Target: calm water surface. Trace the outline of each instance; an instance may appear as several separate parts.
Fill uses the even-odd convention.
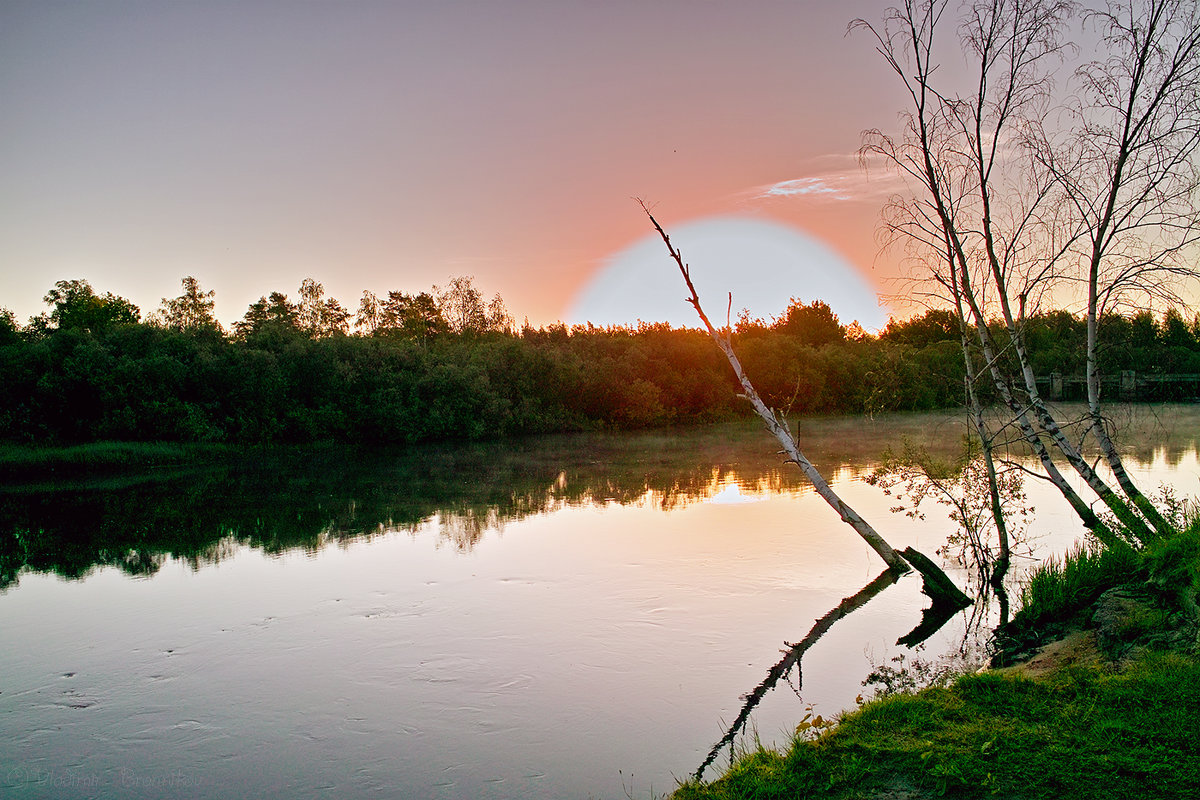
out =
[[[882,564],[778,458],[765,433],[749,423],[667,434],[557,437],[514,443],[366,454],[331,450],[256,457],[241,465],[155,479],[0,491],[5,588],[0,596],[0,795],[19,798],[197,797],[621,798],[668,791],[698,767],[770,666],[822,616],[881,572]],[[802,671],[766,694],[747,726],[765,742],[783,741],[810,705],[827,716],[852,705],[871,666],[907,650],[894,643],[917,624],[924,603],[918,580],[907,576],[837,624],[803,656]],[[957,417],[912,416],[802,423],[802,443],[844,496],[892,541],[935,555],[950,526],[934,512],[924,523],[887,513],[891,500],[863,481],[885,445],[909,436],[951,449],[963,430]],[[1147,489],[1169,482],[1183,495],[1200,495],[1197,442],[1200,408],[1139,410],[1130,458]],[[1032,557],[1064,551],[1081,533],[1066,509],[1033,481]],[[975,609],[960,614],[923,646],[922,658],[954,652],[979,635],[969,621],[994,612]],[[961,586],[967,573],[948,566]]]

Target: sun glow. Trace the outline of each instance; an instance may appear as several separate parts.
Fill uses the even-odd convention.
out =
[[[743,308],[753,317],[768,319],[783,312],[792,297],[807,303],[818,300],[828,303],[844,325],[856,320],[866,328],[879,329],[887,320],[874,289],[847,261],[817,239],[795,228],[776,222],[739,217],[715,217],[667,228],[673,243],[680,249],[707,312],[716,324],[722,318],[732,292],[732,314],[735,319]],[[682,280],[658,236],[651,234],[605,260],[604,265],[576,296],[567,314],[571,324],[590,322],[599,325],[630,325],[642,322],[668,322],[675,326],[695,327],[700,324],[692,308],[683,300],[685,292]]]

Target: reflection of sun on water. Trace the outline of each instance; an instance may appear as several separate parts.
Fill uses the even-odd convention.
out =
[[[727,485],[709,499],[709,503],[722,504],[740,504],[760,502],[766,498],[762,497],[753,497],[742,494],[739,486],[735,483]]]
[[[856,320],[867,329],[878,329],[887,321],[873,287],[843,258],[811,235],[780,223],[748,218],[716,217],[667,228],[673,243],[681,252],[713,324],[722,324],[731,292],[733,318],[745,307],[752,317],[768,319],[783,312],[792,297],[808,304],[818,299],[829,304],[844,325]],[[698,327],[700,323],[692,308],[683,300],[686,289],[659,236],[652,234],[606,260],[605,265],[577,295],[567,315],[571,324],[630,325],[639,322],[668,322],[674,326]]]

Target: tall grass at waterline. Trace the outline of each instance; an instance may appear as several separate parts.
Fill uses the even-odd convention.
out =
[[[1143,554],[1129,548],[1110,549],[1091,542],[1077,544],[1063,559],[1051,559],[1034,568],[1021,592],[1020,609],[1011,623],[1012,627],[1031,627],[1053,622],[1064,622],[1091,604],[1108,588],[1144,577]]]
[[[225,445],[185,444],[165,442],[99,442],[69,446],[30,446],[0,443],[0,475],[9,478],[37,477],[49,474],[90,472],[183,465],[205,461],[238,449]]]
[[[1195,568],[1193,553],[1200,541],[1200,509],[1191,503],[1177,504],[1170,516],[1178,531],[1140,550],[1129,548],[1106,548],[1095,542],[1080,543],[1061,559],[1051,559],[1034,568],[1021,592],[1020,610],[1006,628],[1009,632],[1034,629],[1056,623],[1066,623],[1088,607],[1107,589],[1120,585],[1149,579],[1166,592],[1184,590]]]

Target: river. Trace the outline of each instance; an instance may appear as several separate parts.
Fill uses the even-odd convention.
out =
[[[219,468],[5,488],[0,493],[0,534],[6,566],[0,601],[0,794],[16,798],[263,797],[300,798],[641,798],[667,792],[696,770],[772,665],[823,616],[881,572],[883,565],[780,458],[763,430],[747,423],[643,434],[582,434],[497,443],[365,452],[332,448],[251,454]],[[902,653],[909,659],[975,653],[996,613],[994,604],[961,612],[914,652],[895,642],[918,624],[925,603],[918,578],[907,576],[832,626],[752,712],[740,742],[783,742],[808,710],[828,716],[854,705],[868,671]],[[840,493],[898,547],[911,545],[934,557],[953,527],[935,507],[923,521],[888,511],[896,501],[865,481],[885,446],[909,438],[951,453],[965,430],[958,414],[801,421],[800,442]],[[1149,489],[1171,484],[1180,496],[1200,495],[1200,406],[1144,406],[1120,413],[1132,473]],[[1062,502],[1032,478],[1025,485],[1034,513],[1017,571],[1068,548],[1083,535]],[[948,560],[947,572],[962,586],[970,573]]]

